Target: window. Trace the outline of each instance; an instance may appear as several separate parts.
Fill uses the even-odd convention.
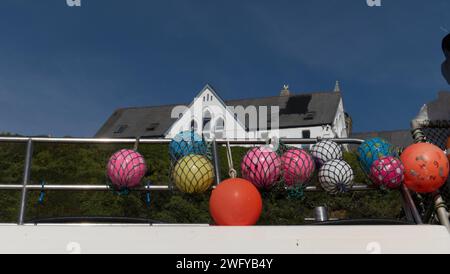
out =
[[[205,131],[209,131],[211,128],[210,121],[211,123],[211,115],[209,111],[207,111],[203,114],[203,118],[202,129]]]
[[[198,130],[198,126],[195,120],[192,120],[191,123],[190,128],[191,126],[191,130],[196,131]]]
[[[151,123],[146,129],[146,131],[152,131],[156,129],[159,125],[159,123]]]
[[[216,123],[215,127],[215,131],[223,131],[224,129],[224,120],[221,118],[219,118]]]
[[[124,132],[128,127],[128,125],[118,125],[116,129],[115,129],[113,133],[115,134],[119,134]]]
[[[313,120],[315,118],[315,114],[317,113],[313,112],[307,112],[305,115],[304,120]]]
[[[302,138],[307,139],[311,138],[311,134],[310,130],[303,130],[302,133]]]
[[[211,129],[211,124],[210,126],[211,118],[204,118],[203,121],[203,130],[208,131]]]

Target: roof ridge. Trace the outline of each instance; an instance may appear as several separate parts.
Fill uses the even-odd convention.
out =
[[[171,106],[189,105],[189,103],[174,103],[170,104],[154,105],[145,106],[125,107],[121,107],[116,109],[116,111],[125,110],[135,109],[154,108],[170,107]],[[269,99],[275,98],[279,98],[281,96],[277,95],[273,95],[275,96],[256,97],[252,98],[232,99],[228,100],[224,100],[224,102],[242,101],[247,100]],[[321,94],[335,94],[340,92],[322,91],[314,91],[316,92],[300,93],[294,93],[285,97],[293,97],[302,95]]]
[[[363,134],[376,133],[380,133],[397,132],[409,132],[412,130],[408,129],[395,129],[393,130],[380,130],[382,131],[378,130],[379,131],[375,130],[369,131],[353,132],[352,135],[355,134]]]
[[[329,94],[334,95],[332,94],[337,94],[340,92],[324,91],[315,91],[317,92],[299,93],[292,93],[288,96],[283,97],[283,96],[278,95],[261,97],[251,98],[233,99],[229,100],[225,100],[225,102],[239,101],[250,100],[264,99],[281,98],[286,98],[299,96],[303,95],[322,94]]]

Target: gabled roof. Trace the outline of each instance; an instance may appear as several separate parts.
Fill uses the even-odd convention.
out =
[[[320,125],[332,124],[338,108],[341,97],[340,92],[316,92],[318,93],[298,94],[293,94],[289,96],[278,96],[258,98],[223,101],[228,106],[241,106],[246,107],[252,105],[258,108],[260,106],[278,106],[280,110],[280,115],[279,124],[280,128],[301,127],[306,127]],[[135,137],[144,137],[151,138],[162,137],[177,119],[172,119],[171,116],[172,109],[178,105],[167,105],[163,106],[138,107],[130,108],[123,108],[116,110],[95,135],[95,137],[110,137],[114,138]],[[270,107],[267,116],[270,122]],[[204,87],[214,91],[209,85]],[[240,122],[244,124],[245,120]]]

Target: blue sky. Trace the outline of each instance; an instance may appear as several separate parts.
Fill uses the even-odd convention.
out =
[[[340,80],[346,109],[354,119],[354,131],[405,129],[422,104],[434,99],[439,90],[450,90],[440,73],[440,65],[444,60],[439,43],[450,28],[450,0],[382,0],[382,7],[369,8],[364,0],[276,0],[82,0],[82,7],[69,8],[64,0],[2,0],[0,6],[0,130],[28,135],[49,134],[56,136],[92,136],[113,111],[118,107],[155,105],[173,103],[188,103],[206,83],[211,83],[225,100],[276,95],[286,82],[295,93],[332,90],[335,80]]]

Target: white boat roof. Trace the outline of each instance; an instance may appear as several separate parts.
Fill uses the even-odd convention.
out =
[[[183,253],[190,254],[289,254],[302,253],[450,253],[450,234],[444,226],[420,225],[376,226],[264,226],[242,227],[224,227],[204,225],[97,225],[70,224],[60,225],[0,225],[0,253],[140,253],[163,254]]]

